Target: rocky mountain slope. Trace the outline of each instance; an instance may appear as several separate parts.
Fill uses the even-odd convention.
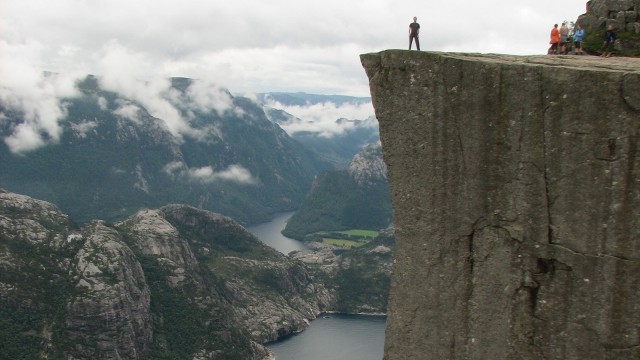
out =
[[[259,359],[268,355],[260,344],[303,329],[319,312],[332,306],[332,296],[319,284],[313,284],[305,267],[262,244],[243,228],[229,218],[187,206],[174,205],[155,210],[145,210],[114,226],[98,220],[78,228],[51,204],[24,196],[2,191],[0,195],[0,300],[2,304],[2,356],[14,359],[56,357],[93,359],[112,358],[142,359],[147,358]]]
[[[186,205],[170,205],[154,210],[142,210],[121,222],[110,224],[103,221],[93,221],[80,227],[50,203],[0,189],[0,347],[0,357],[14,359],[57,358],[90,359],[263,359],[270,355],[262,344],[303,330],[322,311],[346,311],[376,313],[385,312],[392,248],[388,239],[353,256],[337,255],[328,248],[287,257],[261,243],[244,228],[230,218]],[[359,291],[353,296],[354,284],[366,284],[368,295]],[[323,258],[321,262],[309,260]]]

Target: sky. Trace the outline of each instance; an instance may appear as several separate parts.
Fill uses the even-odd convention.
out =
[[[421,50],[521,54],[545,54],[548,46],[549,31],[555,22],[574,21],[585,9],[585,0],[539,0],[535,1],[501,0],[470,1],[384,0],[140,0],[0,0],[0,67],[16,61],[23,72],[30,68],[61,73],[89,73],[97,75],[112,72],[126,73],[141,79],[178,76],[209,80],[227,88],[233,93],[280,91],[301,91],[310,93],[369,96],[367,79],[359,60],[359,54],[390,49],[408,48],[408,25],[416,15],[421,26]]]
[[[26,152],[58,141],[62,132],[60,122],[66,115],[64,99],[79,95],[74,83],[88,74],[99,76],[102,89],[117,92],[142,105],[154,116],[165,121],[167,127],[176,137],[197,136],[174,105],[168,79],[172,77],[186,77],[200,80],[191,94],[193,106],[221,111],[229,110],[231,101],[225,89],[235,95],[251,96],[261,92],[301,92],[330,95],[369,96],[368,80],[359,60],[360,54],[408,47],[408,25],[416,15],[421,26],[420,39],[422,51],[522,54],[546,54],[552,24],[575,20],[586,9],[584,0],[539,0],[535,1],[493,0],[456,2],[417,0],[268,0],[0,0],[0,104],[25,116],[3,140],[14,153]],[[328,104],[280,108],[303,120],[289,125],[288,131],[315,131],[325,137],[346,131],[350,122],[336,123],[337,118],[366,119],[375,115],[370,103],[356,106]],[[135,121],[136,108],[123,103],[116,112]],[[7,115],[0,110],[0,126]]]

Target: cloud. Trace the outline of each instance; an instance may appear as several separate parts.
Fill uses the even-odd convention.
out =
[[[76,87],[77,77],[73,74],[47,74],[12,59],[3,54],[0,58],[0,100],[5,112],[2,117],[6,122],[8,118],[20,117],[21,122],[13,124],[9,134],[3,139],[11,151],[15,153],[22,153],[36,149],[44,145],[58,142],[62,133],[62,128],[59,123],[66,115],[66,106],[63,100],[80,95]],[[1,54],[4,47],[0,47]]]
[[[95,129],[98,125],[97,121],[88,121],[84,121],[79,123],[72,123],[70,124],[71,128],[75,133],[77,137],[81,138],[85,138],[89,132]]]
[[[348,103],[339,105],[329,102],[314,104],[310,104],[303,106],[288,106],[276,101],[267,102],[267,106],[272,108],[281,109],[295,117],[279,125],[290,135],[300,132],[308,132],[317,133],[321,136],[326,137],[330,137],[341,134],[358,126],[377,127],[377,121],[374,116],[374,111],[371,102],[360,104],[350,104]],[[344,121],[345,119],[352,120],[363,120],[364,122],[357,123],[353,121]]]
[[[548,33],[552,25],[566,19],[575,20],[584,10],[584,0],[522,2],[507,0],[489,0],[481,2],[441,3],[410,0],[399,3],[391,0],[328,0],[321,2],[290,0],[243,0],[232,2],[192,0],[141,0],[134,2],[122,0],[55,0],[9,0],[2,3],[3,15],[0,19],[0,39],[17,48],[14,55],[23,62],[39,68],[59,72],[80,71],[101,76],[99,63],[107,50],[119,51],[109,44],[117,43],[138,59],[131,64],[138,78],[165,78],[176,76],[213,80],[234,92],[303,91],[311,93],[368,96],[367,80],[359,61],[359,54],[387,49],[404,49],[408,47],[407,27],[412,16],[417,16],[421,26],[421,46],[425,50],[475,52],[504,52],[514,54],[545,54],[548,41]]]
[[[126,101],[118,100],[117,102],[121,105],[114,111],[114,115],[115,114],[126,119],[128,119],[135,123],[139,125],[141,124],[140,113],[141,109],[137,106]]]
[[[100,54],[96,59],[100,73],[99,82],[103,89],[115,92],[126,98],[143,106],[153,116],[165,122],[169,131],[179,140],[185,135],[197,139],[201,137],[201,132],[191,127],[189,121],[194,115],[187,111],[214,112],[221,114],[233,108],[233,100],[229,92],[210,79],[197,79],[192,82],[184,94],[171,86],[171,79],[167,77],[158,77],[156,73],[147,79],[142,78],[149,68],[154,68],[153,60],[143,53],[136,53],[125,47],[119,41],[111,40],[101,50]],[[120,115],[136,120],[138,116],[133,107],[122,108],[118,109]]]
[[[98,78],[102,89],[115,92],[121,96],[141,104],[151,115],[164,121],[171,133],[179,139],[183,133],[189,133],[191,129],[186,120],[182,118],[177,108],[169,101],[171,88],[170,78],[156,77],[144,81],[138,76],[145,73],[145,69],[153,66],[153,62],[146,55],[133,52],[123,46],[117,40],[110,40],[101,50],[95,60],[101,75]]]
[[[207,184],[219,181],[228,181],[243,184],[254,184],[256,182],[249,170],[238,164],[232,165],[225,169],[220,171],[215,171],[212,166],[208,166],[197,168],[190,168],[181,162],[171,162],[164,166],[164,171],[172,177],[178,177]]]
[[[229,110],[233,107],[233,102],[232,97],[227,90],[221,87],[216,83],[211,81],[208,79],[194,81],[187,90],[187,100],[185,103],[202,112],[209,112],[214,111],[221,114]]]

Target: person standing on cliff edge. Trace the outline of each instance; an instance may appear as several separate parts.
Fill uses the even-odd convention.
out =
[[[420,52],[419,35],[420,26],[417,22],[417,17],[413,16],[413,21],[409,26],[409,50],[411,50],[412,44],[415,38],[416,49]]]

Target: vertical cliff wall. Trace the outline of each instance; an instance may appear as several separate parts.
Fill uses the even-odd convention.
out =
[[[640,124],[640,59],[613,59],[605,61],[590,57],[534,57],[389,51],[360,56],[368,76],[390,181],[396,231],[397,251],[393,271],[384,359],[640,359],[640,151],[638,147]]]

